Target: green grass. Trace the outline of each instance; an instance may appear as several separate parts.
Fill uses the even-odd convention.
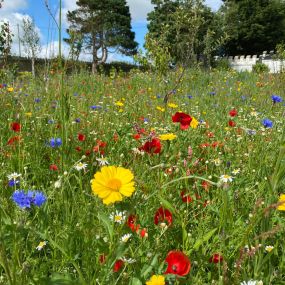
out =
[[[284,102],[273,104],[270,96],[275,93],[285,99],[283,75],[259,75],[249,73],[217,72],[206,73],[198,70],[187,71],[178,88],[168,101],[179,105],[175,110],[162,103],[166,88],[163,81],[156,78],[153,74],[134,72],[127,77],[121,76],[114,78],[81,74],[65,77],[56,74],[51,76],[47,87],[41,80],[30,80],[18,78],[15,82],[0,82],[14,88],[10,93],[6,87],[0,88],[0,180],[0,284],[126,284],[135,285],[144,284],[154,274],[164,274],[167,265],[164,261],[168,252],[175,249],[183,251],[191,261],[191,272],[182,278],[169,278],[169,284],[239,284],[243,281],[262,280],[264,284],[285,285],[284,213],[275,209],[280,193],[284,193]],[[97,158],[101,158],[102,153],[93,151],[99,140],[108,143],[102,150],[110,165],[126,167],[134,173],[136,188],[133,196],[111,206],[105,206],[98,197],[92,194],[90,181],[100,168]],[[21,210],[10,197],[16,189],[31,189],[43,191],[48,198],[44,206]],[[135,154],[133,150],[143,145],[151,131],[157,136],[167,133],[174,133],[178,137],[172,141],[162,141],[162,152],[158,154]],[[143,238],[124,224],[120,225],[111,221],[108,216],[116,210],[126,211],[128,216],[134,214],[140,227],[147,229],[148,237]],[[180,130],[178,123],[173,123],[171,117],[178,111],[182,111],[201,121],[197,129]],[[154,224],[155,211],[162,205],[173,213],[173,222],[171,226],[163,228]],[[9,187],[7,175],[14,172],[21,173],[20,186]],[[114,262],[122,257],[135,259],[135,263],[125,263],[119,272],[113,272]],[[62,138],[63,145],[54,149],[48,145],[51,138]],[[223,262],[216,264],[210,263],[209,259],[215,252],[223,256]],[[180,194],[183,189],[192,196],[192,201],[188,204],[183,202]],[[132,137],[136,132],[136,127],[145,129],[146,135],[137,140]],[[21,123],[21,133],[15,133],[10,128],[12,121]],[[232,175],[233,181],[227,184],[220,183],[220,175]],[[85,170],[77,171],[73,166],[79,161],[89,164]],[[273,128],[263,128],[262,121],[265,117],[273,121]],[[120,242],[121,236],[132,232],[132,238],[126,243]],[[20,135],[20,140],[8,146],[8,139]],[[48,244],[40,252],[36,248],[42,240]],[[234,119],[228,113],[234,107],[239,113]],[[218,142],[218,147],[200,147],[204,144]],[[168,76],[172,83],[180,75],[173,73]],[[78,141],[79,132],[87,136],[85,141]],[[229,118],[236,122],[236,127],[228,127]],[[275,248],[269,253],[264,248],[270,245]],[[49,170],[52,164],[57,165],[58,171]],[[234,169],[241,169],[238,175],[231,174]],[[203,187],[203,181],[209,181],[209,188]],[[105,254],[105,263],[100,263],[100,257]],[[189,146],[193,152],[192,156],[187,155]],[[254,130],[255,135],[249,135],[247,130]],[[119,101],[125,104],[121,107],[115,105]],[[164,112],[157,110],[157,106],[165,108]],[[92,110],[95,105],[102,108]],[[59,180],[60,187],[54,187]]]

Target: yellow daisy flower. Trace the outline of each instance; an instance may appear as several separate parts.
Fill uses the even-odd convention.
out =
[[[108,205],[117,201],[122,201],[123,196],[130,197],[135,189],[134,184],[134,180],[133,182],[134,177],[133,173],[128,169],[122,167],[110,166],[105,166],[94,175],[94,179],[91,180],[91,185],[93,193],[97,195],[102,199],[104,204]]]
[[[196,129],[197,128],[199,124],[198,120],[196,120],[193,116],[192,118],[192,122],[191,120],[190,127],[193,127],[191,128]]]
[[[176,135],[172,133],[167,133],[169,134],[163,134],[159,136],[159,139],[163,141],[168,140],[173,140],[178,137],[176,136],[178,135]]]
[[[117,101],[115,104],[115,105],[120,107],[124,106],[124,103],[120,101]]]
[[[9,92],[13,92],[14,90],[14,88],[12,87],[8,87],[7,90]]]
[[[156,109],[162,112],[166,111],[165,110],[165,108],[158,106],[157,105]]]
[[[285,211],[285,194],[281,194],[278,202],[279,204],[279,206],[277,206],[277,209],[281,211]]]
[[[168,107],[173,108],[177,108],[179,106],[173,103],[168,103]]]
[[[165,285],[165,277],[161,275],[153,275],[150,279],[150,280],[146,282],[146,285]]]

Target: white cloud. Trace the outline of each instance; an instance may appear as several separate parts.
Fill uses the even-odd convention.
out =
[[[127,4],[129,5],[132,19],[133,22],[145,22],[147,17],[147,14],[151,11],[153,10],[153,5],[151,4],[151,0],[127,0]]]
[[[217,11],[220,7],[222,3],[222,1],[220,0],[206,0],[205,3],[205,4],[209,6],[215,11]]]
[[[3,12],[4,13],[15,11],[18,11],[19,9],[23,9],[27,7],[28,5],[27,0],[5,0],[2,5],[2,7],[0,11],[0,16]]]

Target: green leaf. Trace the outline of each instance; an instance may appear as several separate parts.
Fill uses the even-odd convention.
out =
[[[161,196],[159,195],[158,197],[163,206],[169,210],[173,213],[176,213],[176,209],[172,206],[172,204]]]
[[[133,277],[130,282],[129,285],[142,285],[142,283],[138,278],[134,277]]]
[[[113,226],[112,228],[111,222],[106,215],[102,214],[103,213],[98,213],[98,219],[102,221],[103,225],[107,231],[109,235],[110,240],[112,240],[113,234]]]
[[[153,259],[150,265],[147,267],[146,268],[144,267],[141,272],[141,276],[144,278],[146,278],[148,275],[153,269],[157,264],[158,262],[158,254],[156,254]]]
[[[217,230],[217,228],[214,229],[209,232],[204,236],[202,238],[197,240],[193,247],[193,250],[197,250],[201,245],[209,240],[214,234]]]

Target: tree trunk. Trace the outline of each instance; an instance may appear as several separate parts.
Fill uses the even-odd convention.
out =
[[[32,66],[32,74],[34,78],[35,76],[35,59],[33,56],[31,60]]]

